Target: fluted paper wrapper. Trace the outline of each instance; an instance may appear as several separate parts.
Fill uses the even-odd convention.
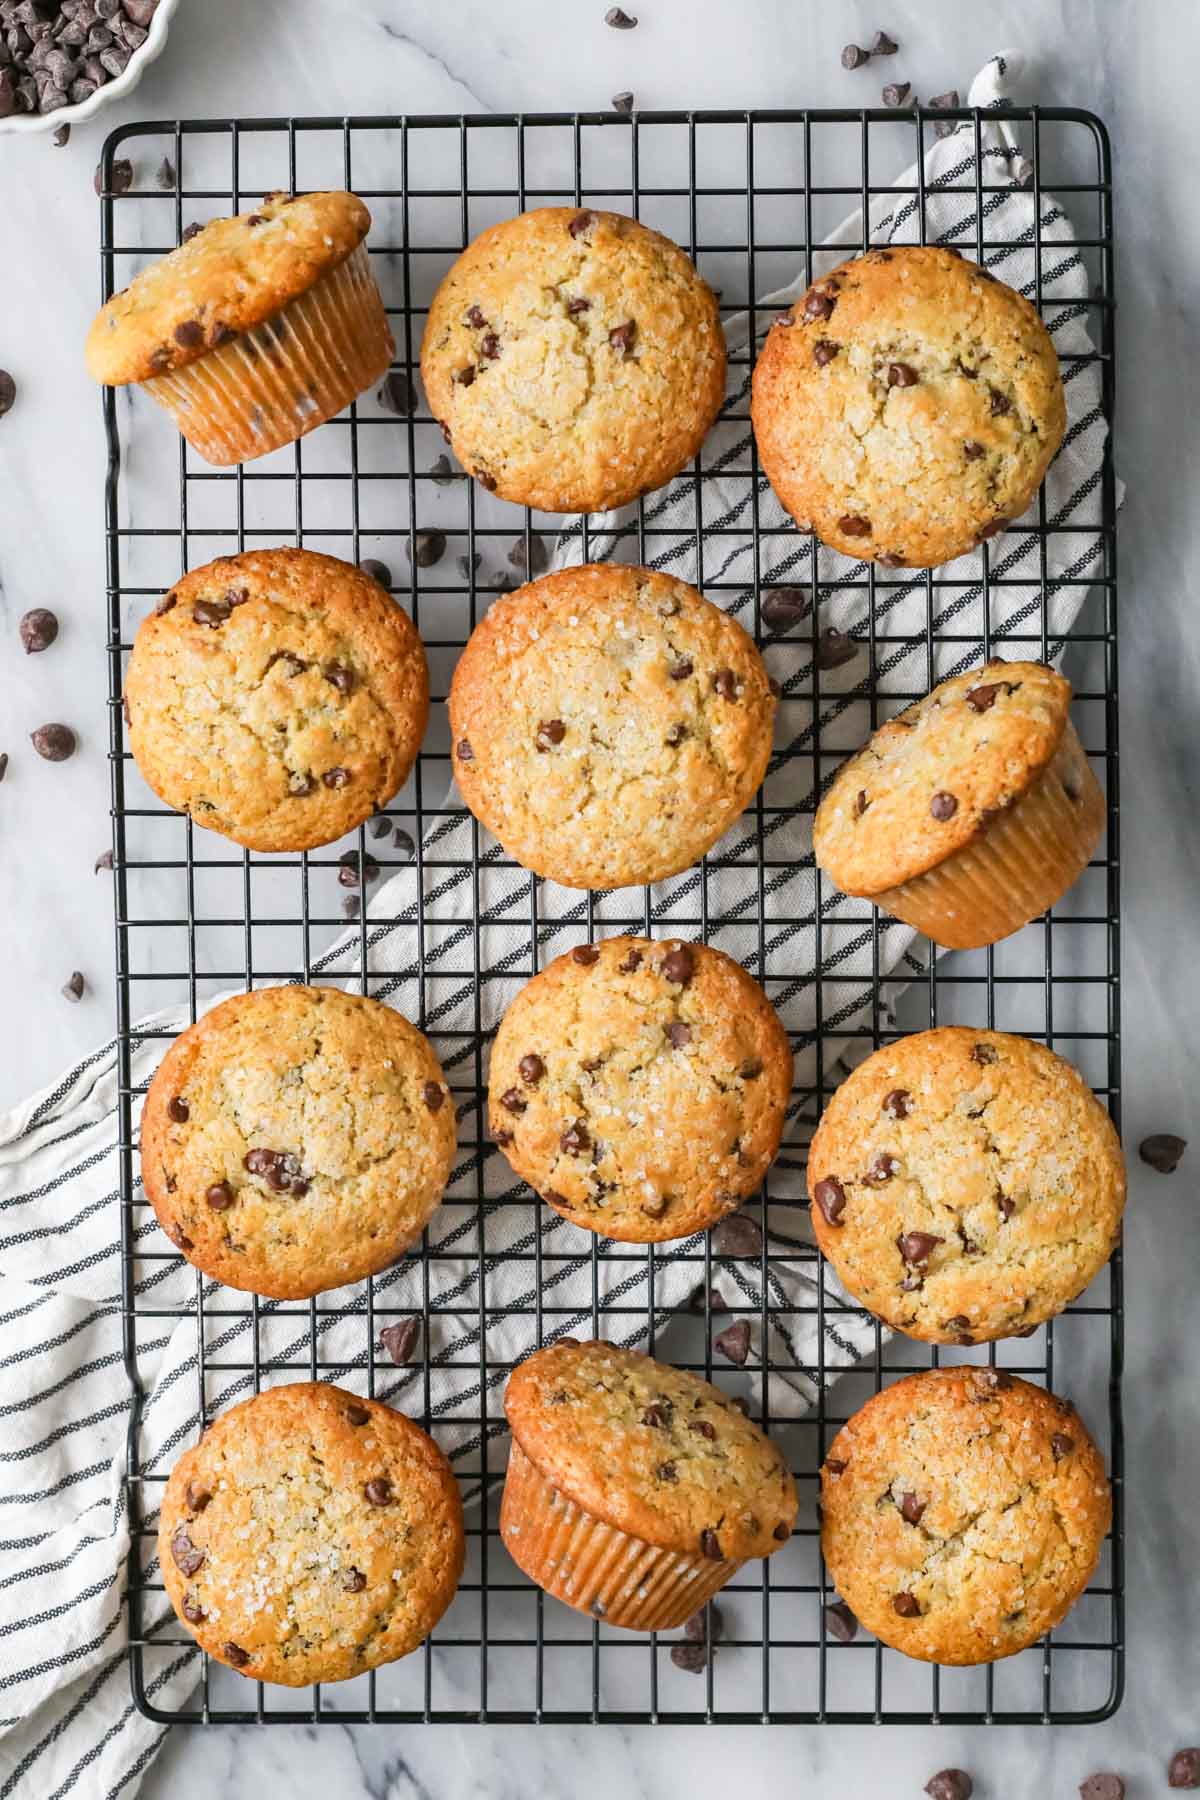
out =
[[[1061,745],[1037,782],[974,841],[925,874],[872,897],[877,905],[949,949],[970,949],[988,946],[1014,933],[1057,902],[1080,876],[1098,845],[1104,829],[1106,803],[1072,724],[1068,721]]]
[[[596,1519],[569,1499],[542,1474],[513,1439],[501,1508],[501,1537],[510,1556],[534,1583],[566,1604],[608,1624],[641,1631],[676,1629],[708,1602],[735,1574],[743,1563],[663,1549]]]
[[[298,439],[332,417],[386,372],[394,354],[393,338],[364,244],[270,319],[211,350],[185,368],[147,380],[144,387],[171,414],[184,437],[208,463],[219,465],[247,462]]]

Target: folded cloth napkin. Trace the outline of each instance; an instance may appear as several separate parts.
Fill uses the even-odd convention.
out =
[[[650,1251],[593,1239],[539,1205],[496,1154],[465,1153],[419,1254],[374,1281],[376,1308],[432,1308],[420,1367],[374,1364],[375,1393],[428,1420],[471,1492],[503,1468],[502,1369],[551,1336],[590,1330],[632,1344],[656,1337],[709,1273],[734,1305],[766,1320],[767,1343],[754,1342],[752,1400],[766,1422],[801,1416],[815,1398],[814,1371],[847,1367],[875,1347],[875,1322],[849,1309],[807,1247],[799,1153],[844,1030],[882,1020],[923,955],[898,925],[881,932],[877,966],[870,928],[839,923],[840,900],[824,897],[819,927],[810,840],[812,763],[778,763],[767,781],[771,801],[796,810],[769,817],[762,833],[771,862],[760,920],[757,821],[752,810],[718,847],[719,864],[640,892],[586,897],[532,879],[490,849],[476,862],[473,822],[447,811],[429,834],[419,863],[392,878],[370,904],[364,929],[347,932],[317,963],[316,977],[361,989],[364,942],[369,991],[425,1024],[453,1082],[473,1090],[480,1033],[492,1030],[528,967],[531,894],[540,959],[623,925],[673,936],[672,918],[706,912],[709,937],[769,984],[794,1045],[799,1093],[770,1184],[763,1249],[704,1262],[705,1236]],[[256,1320],[263,1354],[304,1380],[313,1358],[324,1375],[366,1388],[366,1290],[345,1290],[334,1315],[218,1291],[173,1257],[147,1208],[134,1204],[136,1328],[123,1315],[119,1238],[119,1052],[110,1042],[0,1122],[0,1305],[6,1327],[0,1364],[0,1795],[130,1795],[166,1732],[135,1711],[126,1668],[125,1559],[131,1543],[124,1480],[132,1368],[146,1393],[138,1440],[139,1470],[161,1476],[199,1431],[198,1328],[220,1361],[247,1364]],[[897,641],[876,648],[874,693],[913,692],[979,658],[986,620],[991,641],[1042,628],[1052,653],[1077,612],[1101,552],[1098,499],[1106,431],[1086,324],[1089,278],[1063,209],[1043,192],[1041,304],[1063,361],[1070,423],[1046,485],[1047,518],[1080,528],[1047,544],[1018,524],[991,551],[1006,584],[985,594],[977,557],[938,572],[962,584],[935,589],[930,620],[924,576],[897,577],[877,595],[876,625]],[[749,427],[723,416],[705,449],[705,466],[725,473],[704,486],[702,519],[687,476],[645,502],[648,523],[678,532],[652,560],[688,580],[742,581],[728,605],[752,622],[756,514],[764,585],[809,579],[816,554],[821,622],[864,638],[868,611],[862,570],[790,529],[764,480],[751,480]],[[1034,294],[1034,202],[1021,149],[1003,111],[1020,58],[993,57],[971,87],[969,103],[991,111],[982,131],[983,179],[1002,188],[986,198],[987,264],[1012,287]],[[869,734],[866,656],[815,678],[809,633],[772,641],[767,656],[783,690],[782,743],[810,748],[816,728],[849,747]],[[925,155],[925,236],[974,250],[975,128],[959,125]],[[167,1712],[183,1705],[200,1671],[197,1651],[162,1651],[148,1677],[151,1700]],[[877,200],[868,223],[871,242],[912,241],[920,234],[917,198],[896,193]],[[731,349],[752,347],[775,310],[804,290],[803,276],[726,325]],[[635,514],[591,520],[588,555],[637,552]],[[210,1373],[204,1408],[209,1417],[253,1391],[250,1373]],[[164,1036],[134,1035],[130,1075],[137,1089],[148,1083],[166,1046]],[[812,272],[832,266],[864,233],[857,213],[832,236]],[[140,1625],[149,1634],[175,1625],[164,1598],[147,1595]],[[176,1033],[191,1016],[179,1006],[140,1023],[137,1032]],[[725,413],[746,413],[746,363],[732,368]],[[573,523],[557,546],[560,564],[583,556],[581,527]],[[473,1092],[461,1109],[464,1139],[484,1135]],[[724,527],[698,568],[697,545],[715,523]],[[154,1524],[158,1485],[142,1489],[145,1522]],[[203,1310],[219,1292],[221,1317]],[[915,187],[915,168],[893,185]],[[476,983],[476,954],[490,979]]]

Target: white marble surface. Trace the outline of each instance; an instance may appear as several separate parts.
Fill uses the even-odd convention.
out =
[[[1200,262],[1192,183],[1200,152],[1194,85],[1200,25],[1170,0],[1141,0],[1136,9],[1095,0],[1004,0],[992,6],[905,0],[882,15],[838,0],[629,0],[642,22],[632,34],[605,30],[601,0],[184,0],[167,55],[125,107],[124,116],[595,108],[628,86],[646,107],[864,104],[884,79],[911,79],[923,95],[966,82],[990,52],[1017,45],[1033,59],[1029,97],[1096,108],[1109,122],[1116,146],[1120,279],[1119,464],[1131,487],[1122,527],[1125,1134],[1130,1145],[1155,1128],[1200,1138],[1193,1071],[1200,993],[1196,972],[1197,838],[1190,819],[1199,650],[1190,589],[1200,541],[1193,508],[1200,475],[1194,396],[1200,341],[1194,313]],[[144,1791],[162,1797],[343,1794],[349,1799],[658,1795],[685,1784],[699,1796],[743,1791],[916,1796],[931,1771],[952,1762],[975,1770],[980,1797],[1069,1795],[1092,1767],[1122,1769],[1133,1796],[1163,1791],[1166,1753],[1200,1738],[1197,1636],[1190,1599],[1200,1547],[1194,1357],[1194,1188],[1187,1165],[1171,1180],[1135,1168],[1129,1220],[1128,1425],[1129,1696],[1117,1720],[1101,1728],[1018,1732],[844,1729],[302,1729],[174,1733]],[[109,885],[91,866],[109,839],[99,410],[77,352],[97,295],[92,170],[113,111],[58,150],[45,138],[0,143],[0,361],[20,382],[19,405],[0,425],[0,748],[12,757],[0,809],[0,1107],[17,1099],[112,1029]],[[884,24],[904,46],[886,72],[843,73],[837,55],[847,38],[865,41]],[[51,605],[64,621],[60,642],[44,657],[24,658],[16,642],[16,618],[33,604]],[[79,730],[81,752],[63,767],[40,763],[28,748],[28,730],[51,717]],[[78,1008],[57,995],[70,969],[84,970],[92,991]]]

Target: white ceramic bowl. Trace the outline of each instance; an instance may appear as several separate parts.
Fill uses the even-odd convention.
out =
[[[161,0],[150,25],[147,40],[131,57],[122,75],[100,87],[85,102],[61,108],[49,114],[15,113],[0,121],[0,134],[32,133],[85,123],[104,106],[131,93],[148,67],[158,58],[165,46],[170,23],[180,0]]]

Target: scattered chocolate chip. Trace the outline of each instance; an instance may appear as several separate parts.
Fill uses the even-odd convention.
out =
[[[341,886],[348,888],[357,888],[364,882],[369,885],[379,878],[380,867],[369,854],[364,854],[361,860],[357,851],[352,850],[344,853],[339,860],[338,880]]]
[[[222,1654],[235,1667],[242,1668],[248,1665],[250,1661],[250,1654],[235,1642],[229,1641],[222,1646]]]
[[[746,1363],[750,1347],[750,1325],[748,1320],[740,1319],[729,1325],[714,1338],[714,1349],[718,1351],[736,1366],[741,1367]]]
[[[931,1800],[970,1800],[974,1792],[974,1786],[971,1776],[961,1769],[947,1768],[934,1774],[926,1785],[924,1790]]]
[[[364,1489],[364,1495],[369,1504],[373,1506],[386,1506],[392,1501],[392,1485],[389,1479],[385,1477],[375,1477],[366,1483]]]
[[[724,1621],[720,1610],[715,1603],[710,1603],[687,1619],[684,1625],[685,1639],[692,1643],[702,1644],[707,1643],[715,1645],[724,1635]]]
[[[1097,1772],[1090,1775],[1080,1784],[1079,1791],[1082,1800],[1125,1800],[1126,1791],[1124,1782],[1120,1776],[1111,1772]]]
[[[538,533],[531,533],[527,540],[524,535],[517,538],[508,552],[508,562],[515,571],[529,577],[535,577],[545,572],[549,566],[550,556],[545,540]]]
[[[937,1245],[944,1241],[941,1237],[927,1232],[914,1230],[903,1235],[898,1241],[900,1253],[905,1263],[913,1267],[921,1267],[926,1264]]]
[[[821,1179],[814,1188],[812,1197],[826,1221],[832,1227],[839,1226],[846,1206],[846,1194],[842,1184],[835,1176]]]
[[[708,1663],[708,1650],[702,1643],[688,1642],[676,1642],[671,1647],[670,1658],[673,1665],[683,1671],[698,1674],[703,1672]]]
[[[931,97],[927,102],[928,108],[936,110],[957,110],[960,106],[960,97],[957,90],[950,90],[941,94]]]
[[[410,834],[403,828],[397,828],[393,835],[393,850],[411,859],[415,856],[415,844]]]
[[[198,221],[192,221],[183,230],[181,237],[181,244],[185,244],[190,242],[199,235],[204,228]]]
[[[383,1327],[379,1334],[381,1346],[396,1366],[404,1366],[410,1363],[420,1335],[421,1326],[418,1317],[408,1317],[394,1324]]]
[[[322,779],[323,784],[329,789],[337,789],[347,786],[352,778],[350,770],[342,766],[337,766],[324,772]]]
[[[763,1245],[762,1229],[756,1221],[745,1214],[736,1214],[721,1221],[713,1233],[713,1246],[716,1256],[734,1259],[751,1259],[761,1256]]]
[[[899,1166],[898,1160],[889,1153],[881,1152],[873,1159],[864,1177],[874,1185],[883,1185],[891,1180]]]
[[[49,723],[36,729],[31,735],[31,742],[36,752],[44,759],[53,762],[63,762],[73,754],[77,746],[75,734],[71,728],[62,723]]]
[[[1139,1158],[1158,1173],[1167,1174],[1174,1172],[1183,1156],[1187,1146],[1187,1140],[1173,1134],[1160,1133],[1147,1136],[1139,1145]]]
[[[560,1136],[560,1147],[564,1153],[579,1156],[591,1148],[592,1141],[585,1122],[577,1119],[573,1124],[566,1128]]]
[[[13,376],[6,370],[0,368],[0,417],[6,415],[11,409],[14,403],[16,395],[16,386]]]
[[[599,960],[600,952],[596,946],[588,944],[575,947],[571,953],[573,961],[578,965],[585,967],[593,966]]]
[[[920,1615],[920,1606],[915,1596],[909,1592],[901,1592],[893,1596],[892,1601],[893,1610],[901,1617],[912,1618]]]
[[[678,1049],[686,1047],[692,1040],[692,1028],[682,1021],[673,1021],[666,1027],[666,1036],[672,1047]]]
[[[901,1495],[900,1510],[903,1517],[907,1522],[915,1526],[919,1524],[928,1503],[927,1501],[920,1500],[916,1494],[911,1492],[907,1492]]]
[[[177,181],[175,167],[168,157],[164,157],[160,163],[155,173],[155,181],[159,189],[167,192],[174,191]]]
[[[381,586],[385,588],[390,588],[392,584],[392,573],[388,565],[379,560],[368,558],[360,562],[359,567],[362,572]]]
[[[82,999],[86,986],[83,974],[79,971],[74,971],[62,988],[61,992],[64,998],[73,1003],[77,1003]]]
[[[700,1550],[703,1555],[712,1560],[719,1561],[723,1559],[723,1555],[717,1533],[711,1529],[705,1529],[700,1534]]]
[[[870,48],[870,53],[875,56],[889,56],[896,53],[899,46],[886,32],[881,30],[877,32]]]
[[[674,984],[685,987],[689,985],[695,973],[695,960],[691,949],[685,946],[678,946],[670,951],[664,958],[661,967],[661,973],[666,980]]]
[[[444,556],[446,548],[446,538],[445,533],[437,529],[417,531],[411,543],[406,545],[406,552],[410,561],[420,568],[434,567]]]
[[[911,83],[891,83],[884,86],[881,97],[884,105],[890,108],[899,108],[905,104],[911,91]]]
[[[378,402],[386,410],[399,416],[410,416],[416,409],[416,395],[409,377],[403,371],[393,370],[388,373],[377,393]]]
[[[1200,1788],[1200,1747],[1190,1747],[1177,1751],[1172,1757],[1168,1766],[1168,1787],[1174,1789],[1193,1789]]]
[[[1072,1453],[1075,1447],[1073,1438],[1065,1434],[1058,1433],[1053,1435],[1051,1439],[1051,1450],[1055,1461],[1060,1461]]]
[[[815,655],[816,667],[823,671],[833,670],[853,660],[859,648],[858,643],[848,635],[831,626],[824,629],[819,637]]]
[[[713,688],[718,695],[727,701],[732,702],[736,700],[738,689],[736,676],[731,669],[723,669],[716,672],[713,677]]]
[[[895,1119],[903,1119],[909,1116],[912,1110],[912,1097],[910,1091],[898,1088],[890,1091],[884,1098],[882,1104],[882,1110]]]
[[[839,1600],[824,1607],[824,1618],[827,1631],[837,1641],[844,1644],[852,1643],[857,1636],[858,1622],[855,1616],[845,1602]]]
[[[101,853],[94,863],[94,874],[105,870],[110,872],[113,868],[113,853],[110,849]]]
[[[540,720],[535,736],[536,747],[539,752],[547,752],[562,743],[566,734],[566,724],[560,719]]]
[[[617,113],[626,115],[633,114],[635,99],[633,92],[627,90],[612,96],[611,104]]]
[[[172,1558],[181,1573],[189,1578],[200,1570],[206,1559],[206,1551],[194,1544],[185,1526],[180,1525],[175,1531],[170,1541]]]
[[[955,796],[945,791],[937,791],[933,796],[930,803],[930,812],[932,817],[939,822],[946,822],[955,815],[958,807],[958,802]]]
[[[222,1211],[227,1210],[235,1204],[235,1193],[229,1182],[222,1181],[212,1185],[207,1189],[205,1198],[208,1206],[215,1211]]]
[[[69,142],[71,134],[71,127],[69,123],[64,123],[56,128],[52,135],[52,144],[56,147],[65,147]]]
[[[701,1314],[707,1310],[713,1313],[728,1311],[728,1306],[717,1286],[707,1287],[704,1283],[700,1283],[689,1296],[688,1307],[691,1312]]]
[[[844,68],[851,71],[867,63],[870,59],[870,52],[855,44],[851,43],[844,46],[841,55],[841,63]]]
[[[771,630],[782,632],[801,622],[811,612],[811,598],[807,591],[794,587],[784,587],[770,590],[763,599],[761,605],[761,614],[763,621]]]
[[[611,28],[619,30],[630,30],[636,27],[638,20],[619,7],[611,7],[605,15],[605,23]]]
[[[56,640],[59,632],[59,623],[55,613],[45,608],[35,608],[25,613],[19,621],[19,636],[26,654],[40,653],[50,647]]]
[[[114,195],[126,194],[132,186],[134,173],[132,163],[129,159],[118,158],[113,161],[111,167],[111,185],[109,192]],[[97,195],[103,195],[104,191],[102,165],[97,165],[94,175],[94,188]]]

